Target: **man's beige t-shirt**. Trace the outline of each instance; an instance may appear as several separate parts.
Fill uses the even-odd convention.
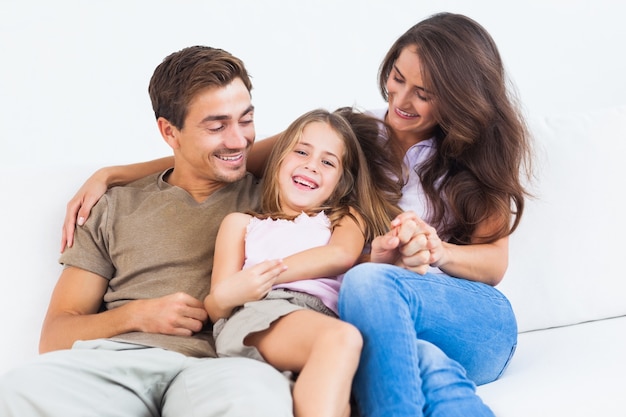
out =
[[[163,179],[167,172],[150,176],[125,186],[111,188],[94,207],[85,225],[76,229],[74,246],[63,253],[59,261],[66,266],[74,266],[97,274],[109,280],[109,287],[104,296],[103,309],[113,309],[133,300],[155,298],[178,292],[184,292],[202,301],[209,291],[216,235],[222,219],[229,213],[236,211],[246,211],[257,207],[260,193],[260,182],[250,174],[238,182],[229,184],[210,195],[204,202],[198,203],[183,189],[166,183]],[[184,337],[136,332],[119,335],[111,339],[149,346],[160,347],[196,357],[216,356],[210,323],[204,330],[191,337]]]

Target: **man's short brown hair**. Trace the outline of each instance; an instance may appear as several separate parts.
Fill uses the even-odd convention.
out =
[[[155,70],[149,84],[149,93],[156,118],[163,117],[178,129],[182,129],[187,113],[188,106],[192,99],[201,91],[211,87],[223,87],[229,84],[236,78],[240,78],[250,92],[252,88],[252,83],[242,61],[224,50],[205,46],[192,46],[171,54],[164,59]]]

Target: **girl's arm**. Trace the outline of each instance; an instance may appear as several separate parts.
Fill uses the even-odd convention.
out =
[[[246,228],[252,216],[241,213],[232,213],[225,217],[218,232],[216,240],[210,292],[205,298],[204,306],[213,322],[230,316],[234,308],[250,301],[259,300],[269,292],[277,276],[286,268],[280,260],[272,260],[259,263],[253,267],[242,270],[245,258],[244,249],[244,243]]]
[[[210,292],[203,302],[212,322],[231,315],[234,308],[250,301],[258,300],[265,296],[275,284],[298,280],[339,275],[354,265],[361,254],[365,242],[361,227],[351,216],[345,216],[335,228],[327,245],[316,247],[294,254],[282,260],[268,260],[246,269],[242,270],[245,257],[244,244],[246,228],[250,220],[250,215],[239,213],[230,213],[223,221],[217,234]],[[360,216],[353,212],[354,216],[360,221]]]
[[[287,268],[276,280],[276,284],[314,278],[335,276],[344,273],[357,263],[362,253],[365,242],[361,217],[354,210],[350,211],[358,221],[356,221],[350,216],[344,216],[334,229],[328,244],[303,251],[286,257],[283,261]]]

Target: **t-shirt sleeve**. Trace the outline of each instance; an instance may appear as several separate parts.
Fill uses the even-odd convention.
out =
[[[86,270],[101,276],[107,279],[111,279],[115,272],[115,268],[109,254],[109,232],[110,228],[109,219],[112,218],[112,202],[110,196],[105,194],[92,209],[88,219],[83,226],[76,226],[73,246],[65,250],[59,259],[59,263],[65,266],[72,266]]]

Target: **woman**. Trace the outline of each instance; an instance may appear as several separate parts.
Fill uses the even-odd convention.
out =
[[[530,145],[523,119],[508,95],[502,62],[494,42],[484,28],[465,16],[444,13],[433,16],[412,27],[393,44],[380,67],[379,82],[381,92],[389,107],[378,115],[390,126],[393,135],[387,140],[396,146],[407,170],[400,207],[415,213],[404,213],[393,225],[405,224],[421,237],[421,243],[413,242],[415,257],[402,259],[395,248],[399,241],[391,232],[373,244],[371,263],[358,265],[346,274],[340,294],[340,317],[356,326],[362,333],[365,341],[360,365],[355,380],[355,394],[362,412],[368,416],[429,414],[429,404],[439,402],[455,409],[454,389],[445,394],[422,384],[426,351],[440,349],[449,358],[459,363],[476,385],[493,381],[502,373],[515,349],[517,329],[512,309],[504,296],[494,288],[502,279],[508,264],[508,237],[518,225],[523,211],[526,192],[520,180],[521,167],[529,167]],[[463,415],[483,415],[484,409],[477,403],[475,408],[464,408]],[[423,275],[408,269],[429,265],[429,270]],[[449,364],[447,377],[455,380],[454,365]],[[435,400],[430,393],[443,394]]]
[[[372,241],[371,262],[354,267],[346,275],[340,292],[339,307],[340,317],[356,326],[363,334],[364,346],[354,384],[354,394],[363,416],[493,415],[474,393],[474,385],[494,381],[503,371],[515,350],[517,330],[515,318],[509,302],[494,286],[502,280],[508,264],[508,237],[519,224],[527,194],[520,177],[524,167],[530,175],[530,144],[523,118],[509,93],[503,65],[495,43],[482,26],[463,15],[443,13],[428,18],[411,28],[394,43],[380,67],[379,86],[388,108],[374,113],[389,127],[389,134],[381,129],[383,139],[403,170],[403,195],[399,204],[406,211],[393,222],[391,232]],[[102,178],[128,180],[130,169],[97,172],[69,204],[64,233],[71,237],[75,216],[86,217],[89,208],[105,189]],[[259,172],[258,162],[264,160],[273,141],[264,139],[255,145],[256,157],[248,166],[254,172]]]

